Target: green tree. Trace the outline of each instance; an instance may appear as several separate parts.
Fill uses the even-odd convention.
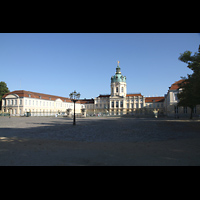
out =
[[[189,107],[191,108],[191,112],[190,119],[192,119],[192,115],[194,107],[199,104],[200,104],[200,44],[199,47],[198,52],[195,52],[193,56],[191,51],[186,51],[182,54],[180,55],[179,60],[186,63],[188,68],[189,68],[194,72],[191,74],[186,75],[189,76],[182,82],[184,83],[180,84],[180,88],[182,88],[182,90],[178,95],[179,101],[178,106],[182,106]]]
[[[2,81],[0,83],[0,109],[1,111],[2,99],[3,95],[10,92],[10,90],[8,88],[6,83]]]

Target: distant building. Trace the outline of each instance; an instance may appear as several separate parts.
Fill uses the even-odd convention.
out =
[[[70,108],[73,110],[73,103],[69,98],[51,95],[22,90],[18,90],[5,94],[2,99],[2,109],[4,112],[8,112],[13,116],[22,116],[28,112],[31,112],[31,116],[48,116],[57,114],[66,113],[66,110]],[[79,100],[76,104],[76,112],[80,112],[80,109],[85,107],[84,104],[83,106]]]
[[[188,107],[178,107],[177,105],[179,100],[178,99],[177,94],[181,92],[180,84],[185,80],[182,79],[178,81],[177,81],[170,86],[169,89],[165,97],[165,114],[170,117],[178,117],[176,118],[183,117],[189,117],[190,113],[191,113],[191,109]],[[193,112],[193,116],[199,116],[200,114],[200,105],[198,105],[194,108]]]
[[[164,108],[163,104],[164,100],[164,96],[162,97],[152,97],[146,98],[140,93],[127,94],[127,90],[126,77],[121,74],[121,69],[119,66],[119,61],[116,70],[115,75],[111,77],[111,94],[107,95],[103,95],[103,94],[100,95],[94,99],[94,110],[95,114],[112,115],[123,115],[128,114],[132,115],[139,114],[153,114],[153,110],[159,110],[163,113]]]
[[[83,109],[87,110],[86,111],[86,116],[103,115],[114,115],[118,116],[123,115],[149,115],[154,116],[153,111],[157,110],[159,115],[166,115],[172,117],[181,116],[188,116],[190,113],[190,109],[186,107],[177,107],[178,100],[177,95],[181,90],[179,84],[184,80],[180,80],[172,84],[165,96],[157,97],[144,97],[141,93],[137,93],[127,94],[126,76],[122,76],[121,69],[119,66],[119,60],[116,70],[115,75],[111,77],[110,94],[101,94],[97,97],[93,99],[82,99],[76,102],[76,113],[81,114]],[[4,95],[2,99],[2,112],[8,112],[14,116],[24,116],[27,112],[31,112],[31,116],[48,116],[58,114],[65,114],[69,115],[73,114],[73,102],[69,98],[52,95],[45,94],[22,90],[17,90]],[[194,108],[194,115],[198,116],[200,113],[200,107],[198,106]]]

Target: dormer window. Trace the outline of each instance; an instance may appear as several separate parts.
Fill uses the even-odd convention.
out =
[[[41,99],[41,96],[39,96],[39,99]]]
[[[51,100],[51,97],[49,97],[49,100]]]
[[[31,97],[31,94],[30,94],[27,96]]]

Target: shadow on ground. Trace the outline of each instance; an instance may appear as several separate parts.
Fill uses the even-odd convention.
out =
[[[15,117],[11,118],[0,118],[0,165],[199,165],[200,145],[200,121],[184,120],[149,119],[119,118],[89,118],[77,119],[77,125],[73,127],[71,119],[65,118],[41,117],[36,117],[24,118]]]

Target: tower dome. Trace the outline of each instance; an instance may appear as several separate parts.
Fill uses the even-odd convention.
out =
[[[111,77],[111,96],[121,96],[125,97],[126,95],[126,76],[123,76],[121,73],[121,68],[119,66],[119,60],[118,63],[116,70],[115,75]]]
[[[119,62],[118,60],[118,65],[117,66],[115,75],[111,77],[111,83],[118,82],[126,82],[126,76],[121,75],[121,68],[119,66]]]

